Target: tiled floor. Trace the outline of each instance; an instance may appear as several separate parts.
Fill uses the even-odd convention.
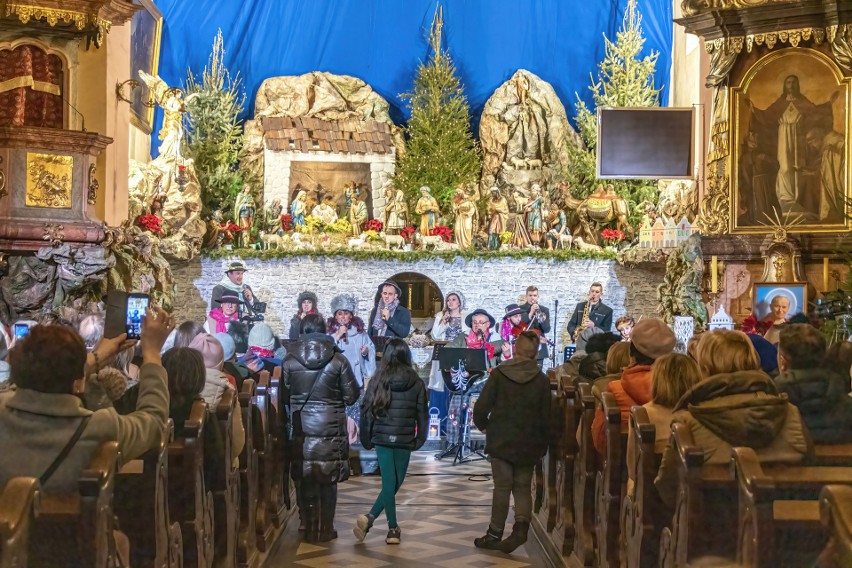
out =
[[[546,566],[543,554],[531,532],[528,543],[511,555],[476,549],[472,540],[485,532],[490,516],[491,489],[490,468],[487,462],[481,461],[452,467],[451,461],[434,461],[432,452],[413,454],[408,476],[397,498],[397,511],[402,534],[402,545],[389,547],[384,541],[387,527],[384,515],[380,518],[363,543],[357,544],[351,529],[357,515],[368,511],[379,491],[380,476],[355,477],[340,485],[335,525],[340,537],[331,543],[309,544],[301,542],[297,529],[298,521],[291,522],[264,564],[266,568],[282,566],[373,568],[388,566],[461,568],[468,567],[497,567],[516,568]],[[511,513],[507,523],[506,535],[511,531]]]

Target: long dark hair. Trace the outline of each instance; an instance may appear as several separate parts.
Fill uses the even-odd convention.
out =
[[[165,352],[162,357],[162,365],[167,371],[170,400],[170,417],[178,420],[177,414],[187,411],[190,404],[202,392],[206,378],[206,372],[203,359],[200,352],[188,347],[176,347]]]
[[[369,383],[362,405],[362,411],[369,411],[375,416],[384,415],[390,404],[391,398],[390,386],[394,379],[400,378],[415,373],[412,364],[411,351],[403,339],[395,338],[387,342],[382,357],[382,363],[376,375]]]

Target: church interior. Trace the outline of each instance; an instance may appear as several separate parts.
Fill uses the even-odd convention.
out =
[[[852,568],[852,3],[846,0],[618,0],[580,3],[563,0],[0,0],[0,565],[189,568],[319,566]]]

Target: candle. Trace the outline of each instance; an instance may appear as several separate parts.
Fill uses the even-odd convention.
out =
[[[718,272],[717,267],[718,261],[717,256],[713,255],[711,258],[711,293],[716,294],[718,291]]]
[[[829,258],[825,256],[823,264],[823,292],[827,292],[829,288]]]

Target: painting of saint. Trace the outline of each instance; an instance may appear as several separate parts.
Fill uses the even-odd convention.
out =
[[[736,211],[735,228],[762,227],[778,217],[801,218],[800,230],[834,225],[835,230],[844,228],[847,185],[845,166],[845,150],[848,137],[844,99],[848,87],[835,65],[819,52],[807,49],[788,49],[773,53],[756,64],[743,80],[743,87],[734,89],[735,132],[733,139],[737,141],[735,160]]]

